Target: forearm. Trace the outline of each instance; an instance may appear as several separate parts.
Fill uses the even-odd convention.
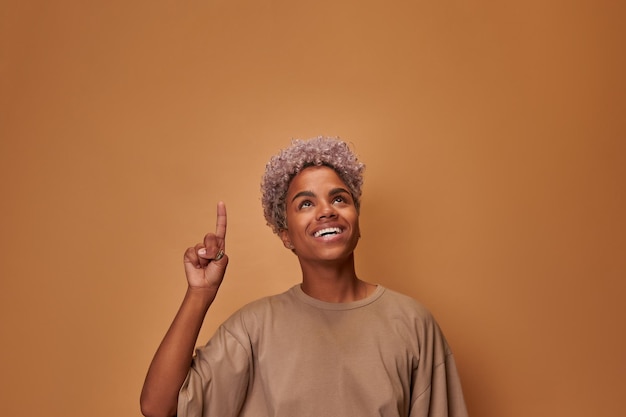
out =
[[[189,287],[179,310],[156,353],[148,371],[141,396],[141,411],[146,416],[155,417],[176,415],[178,392],[188,373],[198,335],[207,311],[215,297],[218,289],[193,289]]]

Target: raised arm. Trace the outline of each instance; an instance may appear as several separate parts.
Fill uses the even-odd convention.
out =
[[[141,395],[141,412],[147,417],[160,417],[175,416],[177,411],[178,394],[189,370],[197,338],[205,316],[216,295],[224,276],[229,258],[224,254],[227,220],[225,204],[221,201],[217,207],[216,231],[205,236],[203,242],[187,249],[184,255],[184,267],[188,285],[187,291],[177,314],[153,358],[146,377]]]

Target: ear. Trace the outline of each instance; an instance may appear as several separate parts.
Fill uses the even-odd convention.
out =
[[[295,249],[293,244],[292,244],[290,239],[288,233],[287,229],[282,229],[279,233],[279,235],[283,243],[286,248],[293,251]]]

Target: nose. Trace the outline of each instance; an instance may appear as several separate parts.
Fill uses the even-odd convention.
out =
[[[328,218],[333,218],[337,216],[335,209],[333,205],[328,203],[324,203],[319,206],[318,214],[317,216],[317,220],[320,220]]]

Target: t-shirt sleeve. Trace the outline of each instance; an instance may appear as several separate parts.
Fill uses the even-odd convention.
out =
[[[460,380],[453,355],[437,323],[432,318],[432,322],[427,322],[422,329],[420,355],[418,366],[414,371],[411,404],[409,417],[467,417],[467,412],[462,391]]]
[[[223,325],[222,325],[204,347],[197,349],[188,374],[179,392],[178,405],[178,417],[218,416],[222,417],[237,416],[242,407],[248,389],[251,372],[251,358],[248,348]]]

